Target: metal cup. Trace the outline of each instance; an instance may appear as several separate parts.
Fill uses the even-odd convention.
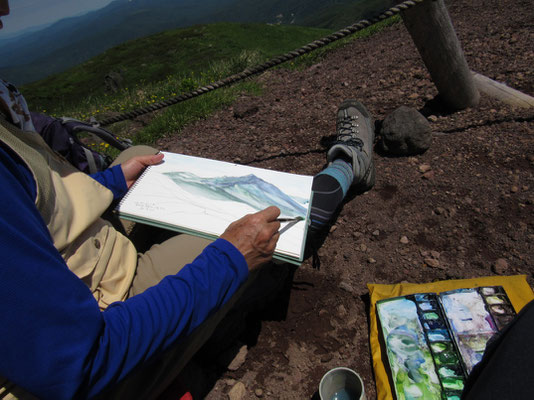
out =
[[[327,372],[322,378],[319,385],[319,395],[321,400],[366,400],[366,397],[363,382],[360,376],[354,371],[345,367],[337,367]]]

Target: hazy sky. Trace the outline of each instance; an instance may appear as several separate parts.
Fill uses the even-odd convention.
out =
[[[110,3],[113,0],[17,0],[10,0],[9,2],[11,11],[9,15],[2,18],[5,27],[0,31],[0,40],[2,37],[2,33],[13,33],[33,26],[37,26],[57,21],[57,20],[84,12],[100,8]]]

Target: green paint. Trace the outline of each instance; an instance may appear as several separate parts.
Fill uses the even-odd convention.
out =
[[[424,314],[424,318],[428,320],[437,320],[439,319],[439,315],[437,313],[433,312],[425,312]]]
[[[442,352],[437,354],[436,359],[437,363],[442,365],[445,364],[457,364],[458,360],[455,354],[451,352]]]
[[[498,296],[490,296],[486,298],[487,303],[490,304],[502,304],[504,303],[504,299]]]
[[[462,378],[454,377],[449,377],[451,378],[446,378],[442,379],[442,382],[444,389],[451,390],[462,390],[464,386],[464,382]]]
[[[438,368],[438,374],[443,378],[452,377],[457,376],[456,372],[452,369],[445,366]]]
[[[432,351],[436,353],[440,353],[446,350],[450,350],[450,345],[447,343],[439,342],[435,342],[437,343],[432,343],[431,346]]]

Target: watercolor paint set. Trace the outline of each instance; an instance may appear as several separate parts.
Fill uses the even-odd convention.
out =
[[[435,293],[422,293],[377,301],[377,311],[391,374],[392,386],[398,399],[460,399],[466,377],[481,359],[488,340],[515,316],[515,312],[503,288],[499,286],[494,286]]]

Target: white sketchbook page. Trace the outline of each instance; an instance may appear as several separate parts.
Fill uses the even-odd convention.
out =
[[[256,212],[274,203],[280,194],[273,186],[301,207],[294,208],[283,202],[282,217],[295,217],[300,210],[306,220],[299,222],[281,234],[275,252],[299,258],[305,237],[307,218],[309,214],[309,204],[313,177],[263,169],[196,157],[164,152],[164,161],[160,164],[149,168],[121,202],[118,209],[119,213],[147,219],[210,235],[218,236],[222,234],[229,224],[247,214]],[[248,186],[232,185],[240,178],[254,183]],[[185,180],[190,183],[180,188],[176,182]],[[262,194],[254,199],[249,194],[249,190]],[[248,204],[235,196],[245,198]],[[218,179],[218,184],[214,184],[214,179]],[[258,187],[257,184],[268,186]],[[269,197],[269,193],[275,194]]]

